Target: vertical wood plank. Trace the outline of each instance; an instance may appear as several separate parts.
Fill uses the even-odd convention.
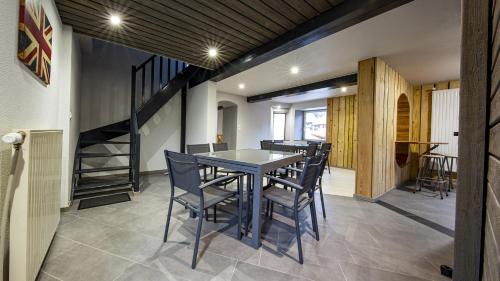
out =
[[[421,86],[419,86],[414,88],[411,109],[412,118],[411,122],[412,126],[411,133],[411,141],[420,141],[420,122],[421,116],[420,118],[421,108]],[[410,148],[411,153],[410,156],[410,176],[415,179],[417,176],[419,165],[419,145],[411,145]]]
[[[356,94],[353,98],[353,105],[354,103],[353,110],[353,146],[352,157],[353,161],[352,166],[353,169],[357,169],[357,161],[358,141],[358,124],[357,126],[358,120],[357,122],[358,116],[358,97]]]
[[[450,81],[449,86],[450,89],[460,88],[460,80],[452,80],[454,81]]]
[[[333,112],[332,114],[333,107],[332,102],[333,104],[333,98],[328,98],[327,101],[327,112],[326,137],[326,141],[332,144],[333,147],[332,126],[333,127],[332,121],[333,123]],[[330,150],[330,154],[328,156],[330,160],[330,166],[331,164],[331,160],[332,154]]]
[[[421,98],[421,107],[420,112],[421,110],[420,127],[420,142],[426,142],[430,141],[431,117],[432,109],[431,111],[432,105],[432,88],[435,86],[432,84],[422,85]],[[420,145],[419,152],[422,153],[428,149],[429,145]]]
[[[344,151],[345,125],[345,121],[346,117],[345,112],[345,97],[340,97],[339,100],[339,116],[338,141],[337,162],[340,167],[344,167]]]
[[[484,199],[487,185],[485,178],[486,174],[487,146],[488,138],[485,133],[488,129],[488,108],[490,70],[488,66],[490,55],[489,28],[491,23],[490,8],[494,1],[462,1],[462,23],[461,70],[460,106],[459,123],[459,154],[460,164],[457,171],[458,175],[456,203],[455,248],[453,280],[458,281],[481,281],[481,260],[483,252],[484,214]]]
[[[338,134],[339,112],[339,100],[340,99],[336,98],[332,100],[332,136],[332,142],[331,161],[331,165],[336,166],[338,166],[338,140],[339,136]]]
[[[382,194],[382,190],[384,189],[384,148],[383,144],[384,134],[384,105],[387,85],[386,82],[388,78],[387,77],[386,65],[383,61],[377,58],[375,64],[375,81],[374,104],[373,148],[373,156],[372,165],[373,169],[372,182],[372,197],[377,197]]]
[[[357,122],[358,130],[357,162],[356,177],[356,194],[370,198],[372,197],[372,174],[373,152],[374,101],[375,83],[375,58],[359,61],[358,68],[358,124]]]
[[[444,81],[442,82],[437,82],[435,85],[436,90],[443,90],[451,88],[449,86],[449,81]]]
[[[353,133],[354,125],[353,127],[354,119],[354,97],[356,96],[350,96],[349,99],[349,116],[348,137],[348,151],[347,149],[348,155],[348,168],[353,168]]]

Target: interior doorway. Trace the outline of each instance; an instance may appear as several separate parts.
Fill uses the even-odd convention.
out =
[[[236,149],[237,141],[237,123],[238,107],[235,103],[228,101],[220,101],[218,103],[217,126],[217,143],[227,143],[229,149]]]

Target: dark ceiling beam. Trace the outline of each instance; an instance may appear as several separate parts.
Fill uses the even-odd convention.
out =
[[[276,97],[285,96],[307,94],[309,91],[327,88],[333,89],[343,87],[352,86],[357,84],[357,74],[352,74],[344,76],[317,82],[277,91],[256,95],[247,97],[247,102],[252,103],[262,101],[269,100]]]
[[[294,29],[284,34],[232,61],[215,70],[208,70],[200,71],[190,82],[190,88],[209,80],[217,82],[285,54],[357,24],[363,21],[413,1],[414,0],[347,0],[325,12],[299,25]]]

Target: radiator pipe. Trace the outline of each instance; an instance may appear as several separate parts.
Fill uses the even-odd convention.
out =
[[[13,196],[13,187],[18,158],[20,149],[24,141],[26,134],[21,131],[17,133],[11,133],[7,134],[2,137],[2,141],[8,144],[13,145],[14,151],[12,158],[11,166],[8,181],[5,197],[4,203],[2,207],[0,222],[0,249],[2,252],[2,258],[0,260],[4,264],[0,264],[0,270],[1,274],[0,277],[4,277],[8,276],[8,268],[6,263],[8,260],[8,244],[7,235],[6,231],[10,221],[10,217],[11,207]]]

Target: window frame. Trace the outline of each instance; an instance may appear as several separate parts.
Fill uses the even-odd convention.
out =
[[[325,112],[325,116],[327,114],[327,110],[326,108],[324,109],[319,109],[307,110],[303,110],[302,131],[302,140],[307,141],[326,141],[326,133],[325,135],[325,139],[306,139],[305,127],[306,119],[306,114],[312,112]],[[325,134],[326,132],[326,126],[327,118],[325,121]]]
[[[273,112],[273,130],[272,139],[274,140],[278,140],[274,138],[275,122],[275,115],[280,114],[284,115],[284,119],[283,134],[283,142],[286,138],[286,123],[287,113],[283,112]]]

